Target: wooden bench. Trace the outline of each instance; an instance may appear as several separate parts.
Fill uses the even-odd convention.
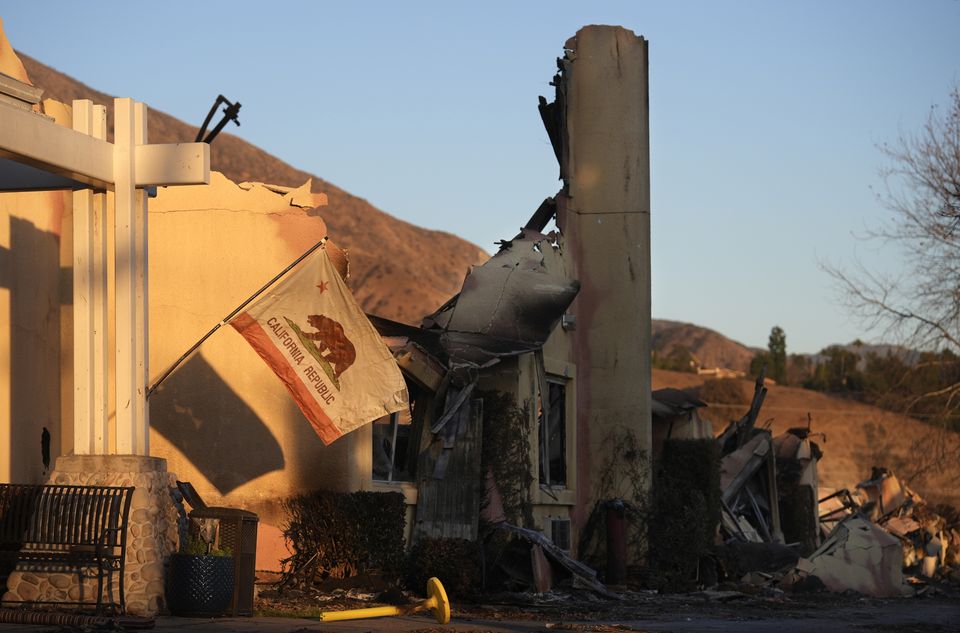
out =
[[[124,613],[124,568],[128,522],[134,487],[0,484],[0,581],[5,584],[10,572],[77,573],[77,579],[95,577],[97,581],[96,604],[84,599],[82,592],[78,601],[57,601],[31,600],[29,604],[62,604],[83,607],[95,606],[98,613],[107,609]],[[114,600],[114,573],[119,579],[119,600]]]

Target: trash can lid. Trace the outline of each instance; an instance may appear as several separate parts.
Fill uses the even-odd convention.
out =
[[[188,515],[191,518],[229,519],[242,519],[244,518],[258,520],[258,515],[253,512],[237,508],[219,507],[206,507],[192,510]]]

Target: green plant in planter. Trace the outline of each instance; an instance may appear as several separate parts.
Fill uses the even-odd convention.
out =
[[[167,574],[166,591],[167,606],[173,615],[208,617],[224,615],[230,606],[234,593],[235,561],[229,548],[217,548],[200,538],[188,538],[181,545],[181,551],[170,556]]]
[[[180,553],[195,556],[207,556],[228,557],[233,555],[231,548],[219,548],[214,546],[210,543],[205,542],[203,539],[188,537],[185,542],[181,544]]]

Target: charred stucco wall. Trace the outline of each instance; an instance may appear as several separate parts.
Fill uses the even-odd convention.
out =
[[[535,527],[550,535],[552,519],[572,520],[574,507],[577,502],[577,389],[576,366],[573,362],[572,336],[558,326],[543,347],[543,362],[546,375],[549,380],[565,383],[566,389],[565,416],[565,449],[567,472],[565,486],[544,487],[539,480],[540,462],[540,440],[537,402],[539,394],[537,360],[533,353],[503,359],[493,367],[482,372],[478,388],[482,390],[494,390],[515,394],[517,405],[528,413],[528,427],[529,461],[533,477],[529,493]],[[561,241],[559,251],[547,251],[545,258],[550,269],[556,271],[563,266]],[[579,536],[576,525],[572,525],[571,540],[574,556]]]
[[[582,288],[572,307],[578,323],[573,337],[577,374],[577,407],[578,485],[575,524],[580,528],[600,496],[629,495],[631,490],[603,491],[596,490],[609,442],[626,432],[634,435],[639,446],[650,452],[650,222],[647,42],[624,28],[589,25],[567,42],[562,77],[566,99],[563,162],[567,179],[566,195],[559,196],[558,222],[564,232],[567,254]]]
[[[282,523],[279,502],[291,495],[316,489],[357,490],[362,486],[357,464],[368,460],[369,441],[354,433],[325,448],[303,416],[280,381],[239,335],[227,325],[215,334],[160,387],[150,400],[152,455],[167,458],[171,472],[193,483],[208,504],[241,507],[260,513],[262,522],[277,527]],[[309,194],[309,184],[284,195],[257,184],[238,186],[216,172],[209,186],[160,188],[157,198],[150,201],[150,372],[155,378],[218,321],[326,234],[326,225],[311,207],[325,203],[325,196]]]

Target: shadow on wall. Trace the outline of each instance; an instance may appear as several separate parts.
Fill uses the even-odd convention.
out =
[[[267,473],[284,468],[285,464],[281,447],[265,424],[235,393],[200,355],[196,355],[184,364],[162,384],[150,399],[151,427],[177,448],[218,491],[222,495],[226,495],[240,486]]]
[[[58,455],[60,451],[60,326],[61,274],[59,258],[59,235],[37,228],[31,221],[8,216],[11,248],[0,247],[0,288],[9,289],[9,314],[0,316],[0,322],[6,321],[10,336],[9,360],[9,390],[11,400],[9,413],[9,478],[19,483],[40,483],[44,480],[51,453]]]

